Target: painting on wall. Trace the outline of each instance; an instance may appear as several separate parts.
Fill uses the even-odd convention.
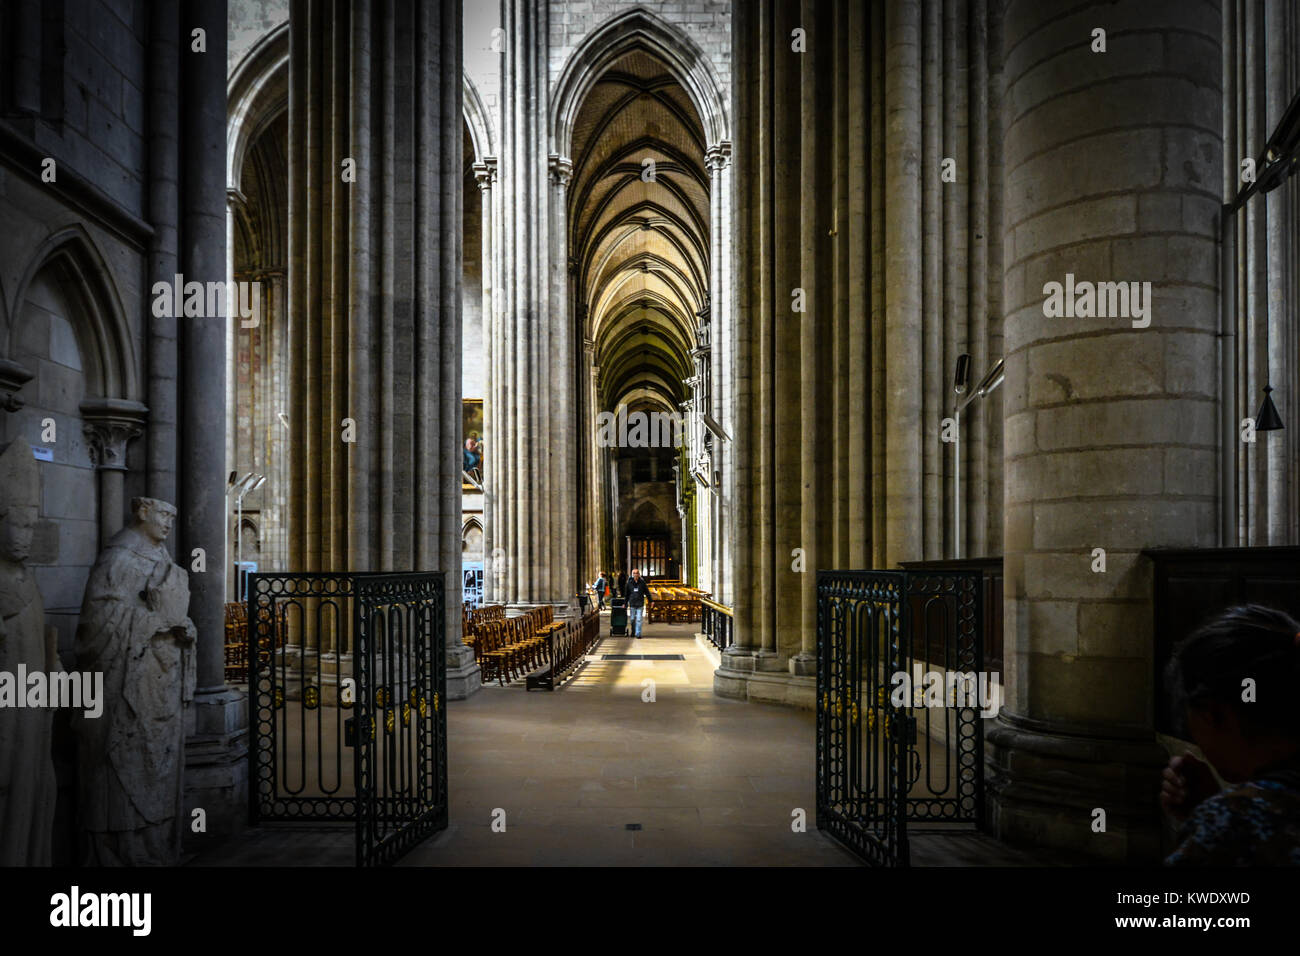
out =
[[[463,399],[463,462],[462,467],[463,479],[463,491],[482,491],[484,454],[483,431],[483,399]]]

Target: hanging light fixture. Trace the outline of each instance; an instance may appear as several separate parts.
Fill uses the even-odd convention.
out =
[[[1263,431],[1282,430],[1284,426],[1274,402],[1270,394],[1272,390],[1271,385],[1265,385],[1263,389],[1264,393],[1264,398],[1255,420],[1255,432]]]
[[[1266,378],[1266,383],[1263,389],[1264,397],[1255,419],[1255,432],[1279,430],[1284,428],[1280,415],[1271,396],[1272,391],[1268,366],[1269,346],[1269,331],[1267,318],[1265,318],[1264,325],[1265,340],[1264,359]]]

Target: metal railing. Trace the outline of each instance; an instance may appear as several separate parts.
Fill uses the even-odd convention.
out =
[[[732,608],[702,597],[701,633],[719,652],[723,652],[734,643],[734,621]]]
[[[447,827],[447,794],[444,585],[441,573],[271,573],[250,575],[247,612],[250,711],[252,719],[250,814],[252,824],[268,821],[353,821],[356,826],[356,859],[359,866],[391,863],[429,834]],[[285,638],[281,647],[274,641],[281,628]]]
[[[979,702],[968,692],[982,674],[982,589],[980,572],[872,571],[819,571],[817,582],[817,825],[870,863],[896,866],[909,864],[908,826],[978,826],[983,816],[983,730]],[[917,669],[942,670],[946,688],[949,674],[961,677],[959,700],[957,684],[931,700],[914,683]]]

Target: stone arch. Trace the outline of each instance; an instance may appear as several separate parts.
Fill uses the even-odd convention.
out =
[[[235,68],[228,85],[227,141],[226,183],[229,189],[239,189],[244,162],[249,149],[266,127],[288,108],[289,82],[289,24],[285,21],[259,40]]]
[[[496,156],[495,145],[490,117],[476,86],[466,71],[463,75],[463,113],[473,147],[473,162],[483,162],[486,158]]]
[[[51,269],[72,306],[73,328],[85,367],[87,396],[138,402],[140,398],[140,379],[129,327],[111,270],[99,249],[83,226],[75,224],[51,234],[36,252],[19,282],[9,311],[13,318],[6,331],[5,354],[13,355],[16,330],[29,287],[36,276],[46,269]]]
[[[708,57],[687,34],[644,8],[638,7],[609,19],[586,38],[567,59],[552,96],[548,130],[551,150],[561,156],[570,156],[574,124],[589,91],[609,66],[630,51],[642,48],[660,59],[688,94],[703,124],[708,146],[730,140],[729,118],[720,83]]]

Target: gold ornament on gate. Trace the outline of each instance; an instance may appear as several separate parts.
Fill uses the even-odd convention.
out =
[[[402,709],[402,725],[405,727],[410,725],[411,705],[408,703],[404,703]]]
[[[304,691],[303,701],[305,709],[314,710],[320,705],[320,694],[318,688],[313,685],[309,685]]]
[[[386,711],[385,718],[385,730],[390,733],[393,732],[395,725],[395,714],[394,710],[390,709]]]

